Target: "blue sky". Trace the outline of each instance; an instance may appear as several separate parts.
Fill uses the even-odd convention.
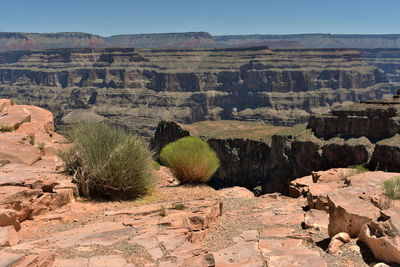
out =
[[[54,32],[77,31],[109,36],[114,34],[207,31],[214,35],[235,34],[281,34],[304,33],[348,33],[371,34],[400,33],[400,0],[278,0],[274,1],[266,0],[201,0],[197,1],[191,0],[66,0],[1,0],[0,7],[0,31],[35,32]]]

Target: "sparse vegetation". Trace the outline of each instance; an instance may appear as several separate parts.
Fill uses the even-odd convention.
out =
[[[0,131],[3,132],[12,132],[13,130],[13,128],[11,126],[7,125],[0,125]]]
[[[386,196],[392,199],[400,199],[400,177],[397,176],[383,182],[383,189]]]
[[[191,132],[195,136],[202,136],[216,138],[244,138],[263,141],[271,145],[273,135],[283,135],[306,139],[310,138],[312,134],[310,129],[307,128],[307,124],[299,124],[291,127],[267,125],[261,122],[235,121],[225,120],[220,120],[216,121],[202,121],[187,125],[182,125],[183,128]]]
[[[196,137],[185,137],[169,144],[162,149],[160,156],[162,163],[169,167],[178,180],[183,183],[202,183],[207,182],[219,167],[220,163],[215,151],[212,150],[206,142]]]
[[[131,199],[148,194],[154,184],[154,180],[152,176],[153,164],[152,156],[148,148],[135,136],[129,134],[121,128],[110,126],[104,123],[85,123],[73,128],[65,134],[66,138],[71,142],[71,146],[67,150],[60,151],[59,155],[65,163],[66,170],[69,174],[74,175],[75,179],[79,186],[81,194],[86,197],[96,198],[117,199]]]
[[[10,105],[12,106],[16,105],[15,101],[11,99]]]
[[[33,147],[35,144],[35,135],[34,134],[30,134],[29,136],[28,134],[29,142]]]
[[[38,147],[40,151],[44,151],[45,147],[45,143],[39,142],[38,145]]]
[[[184,203],[179,203],[177,204],[176,204],[174,208],[177,210],[185,210],[186,209],[186,205],[182,204]]]
[[[363,173],[369,171],[364,165],[353,165],[348,167],[351,168],[353,171],[352,175]]]
[[[159,212],[160,216],[164,217],[168,214],[167,213],[165,206],[162,205],[160,208]]]

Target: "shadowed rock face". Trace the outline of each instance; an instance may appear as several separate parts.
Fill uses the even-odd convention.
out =
[[[345,167],[365,163],[372,157],[373,145],[365,138],[346,140],[337,138],[329,141],[320,140],[314,137],[306,138],[300,138],[282,135],[273,135],[270,143],[260,140],[254,140],[243,138],[220,138],[206,137],[201,135],[216,153],[222,165],[217,171],[210,182],[211,185],[217,188],[235,186],[242,186],[259,193],[281,192],[288,195],[290,181],[296,178],[308,175],[314,170],[324,170],[335,167]],[[186,126],[171,122],[160,122],[150,145],[158,151],[167,144],[188,135],[200,135],[191,130]]]
[[[332,110],[329,114],[317,116],[311,116],[308,126],[310,132],[292,136],[291,134],[273,135],[270,143],[266,139],[254,140],[229,136],[222,137],[220,132],[214,131],[217,137],[203,136],[195,126],[191,125],[185,126],[170,122],[161,122],[151,143],[153,147],[162,148],[166,143],[167,139],[173,141],[180,138],[176,133],[185,132],[185,134],[200,136],[206,140],[211,148],[215,150],[221,162],[221,166],[210,182],[214,187],[241,186],[264,193],[277,192],[288,194],[290,181],[296,178],[309,175],[314,171],[364,164],[373,170],[400,171],[400,140],[399,127],[395,127],[393,122],[397,120],[400,93],[391,100],[373,101],[353,104],[342,108]],[[266,135],[269,128],[265,128]]]
[[[247,48],[215,49],[143,49],[121,48],[93,49],[88,48],[6,52],[0,53],[0,96],[16,99],[17,103],[36,104],[51,110],[55,116],[56,126],[71,121],[72,115],[65,117],[74,110],[79,109],[84,111],[88,118],[105,119],[138,132],[147,138],[151,136],[159,120],[174,120],[184,123],[189,123],[205,120],[229,119],[250,121],[261,120],[277,125],[289,125],[306,122],[312,110],[328,109],[333,105],[339,105],[345,101],[355,101],[381,98],[384,94],[393,93],[393,86],[388,83],[386,76],[363,60],[358,51],[347,49],[306,49],[272,50],[265,47]]]

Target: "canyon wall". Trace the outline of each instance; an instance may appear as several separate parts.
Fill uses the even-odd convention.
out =
[[[345,167],[367,163],[371,159],[374,149],[374,144],[364,137],[346,140],[341,138],[335,138],[326,141],[317,138],[312,134],[307,136],[273,135],[271,142],[241,138],[218,138],[200,135],[216,153],[221,162],[221,166],[214,175],[209,183],[216,188],[235,186],[243,186],[259,194],[278,192],[288,194],[290,181],[296,178],[310,175],[312,171],[325,170],[337,167]],[[186,136],[200,136],[192,131],[185,125],[162,121],[158,126],[154,136],[151,141],[151,146],[157,153],[167,144]]]
[[[307,122],[310,113],[327,111],[330,107],[340,105],[344,102],[377,99],[394,92],[394,87],[383,72],[365,61],[357,51],[350,49],[270,49],[266,47],[251,48],[207,49],[147,49],[117,48],[95,49],[89,48],[28,51],[12,51],[0,53],[0,96],[14,99],[18,103],[39,105],[53,111],[57,125],[73,123],[82,120],[107,120],[113,123],[125,126],[147,138],[151,137],[159,120],[174,120],[184,123],[192,123],[197,121],[227,119],[253,121],[259,120],[276,125],[290,125]]]
[[[332,110],[328,114],[312,115],[308,125],[300,125],[290,128],[277,129],[271,126],[261,124],[256,126],[245,123],[232,125],[229,121],[218,122],[200,123],[189,125],[178,124],[173,122],[160,122],[154,136],[151,141],[151,147],[158,153],[167,144],[185,136],[198,136],[207,141],[211,148],[215,150],[221,162],[221,166],[210,181],[211,185],[217,188],[231,186],[243,186],[258,193],[282,192],[287,195],[290,181],[299,177],[310,175],[312,171],[316,171],[362,164],[372,170],[400,171],[400,88],[398,94],[394,96],[392,100],[368,101],[352,104]],[[247,129],[247,136],[242,134]],[[216,129],[211,131],[213,124]],[[271,135],[270,139],[265,136]]]
[[[272,48],[355,48],[359,49],[370,48],[400,48],[400,34],[379,34],[375,35],[345,34],[299,34],[277,35],[264,35],[260,34],[252,35],[229,35],[213,36],[206,32],[165,33],[147,34],[125,34],[106,37],[91,34],[75,32],[47,33],[30,33],[8,32],[0,32],[0,51],[30,50],[33,49],[78,48],[130,47],[141,48],[193,48],[197,47],[212,48],[243,47],[267,45]]]

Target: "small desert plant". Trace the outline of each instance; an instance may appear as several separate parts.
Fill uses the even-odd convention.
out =
[[[179,203],[177,204],[176,204],[174,208],[177,210],[185,210],[186,209],[186,205],[182,204],[184,203]]]
[[[15,101],[11,99],[10,105],[12,106],[16,105]]]
[[[364,165],[360,164],[361,165],[357,165],[349,166],[349,168],[353,169],[355,173],[353,174],[358,174],[363,173],[369,171]]]
[[[164,217],[168,214],[167,213],[165,206],[161,206],[159,210],[159,212],[160,216]]]
[[[29,141],[29,142],[32,146],[35,145],[35,135],[32,134],[28,135]]]
[[[386,196],[392,199],[400,199],[400,177],[394,177],[390,179],[383,182],[383,189]]]
[[[65,167],[67,172],[75,177],[75,181],[78,183],[81,194],[86,197],[113,199],[132,199],[147,194],[154,185],[154,181],[152,176],[153,164],[152,155],[148,148],[137,137],[130,134],[120,128],[108,125],[104,123],[85,123],[73,128],[65,134],[66,138],[71,142],[71,146],[65,150],[60,151],[59,155],[65,163]]]
[[[0,125],[0,131],[3,132],[12,132],[13,128],[11,126],[7,125]]]
[[[160,154],[160,159],[166,166],[170,168],[172,172],[179,181],[183,183],[202,183],[207,182],[219,167],[220,166],[220,162],[214,151],[209,146],[206,142],[196,137],[185,137],[169,144],[163,148]]]
[[[45,147],[45,143],[39,142],[38,145],[38,147],[40,151],[44,151]]]

